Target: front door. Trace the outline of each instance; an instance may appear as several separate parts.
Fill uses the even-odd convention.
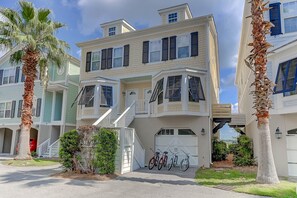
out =
[[[137,101],[138,99],[138,90],[136,89],[130,89],[132,90],[127,90],[126,93],[126,108],[127,108],[131,105],[134,100]]]

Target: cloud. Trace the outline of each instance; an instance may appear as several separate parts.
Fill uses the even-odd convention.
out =
[[[233,113],[238,113],[238,103],[234,103],[236,104],[231,104],[232,112]]]
[[[235,74],[236,73],[232,73],[230,74],[225,77],[221,78],[221,83],[222,87],[227,88],[233,86],[234,86]]]

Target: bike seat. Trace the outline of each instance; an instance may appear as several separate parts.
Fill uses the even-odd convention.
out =
[[[161,154],[159,153],[161,152],[156,152],[157,155]]]
[[[165,150],[164,154],[168,154],[167,150],[166,152]]]

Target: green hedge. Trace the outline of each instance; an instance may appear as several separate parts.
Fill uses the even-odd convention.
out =
[[[214,137],[212,143],[213,143],[213,147],[212,160],[215,161],[221,161],[226,159],[228,153],[227,144],[225,142],[221,141],[219,141],[217,137]]]
[[[247,166],[254,165],[255,163],[253,151],[253,147],[252,140],[248,137],[246,135],[242,135],[237,138],[237,144],[233,144],[231,147],[230,151],[234,154],[233,161],[235,165],[240,166]]]
[[[99,171],[99,174],[111,174],[115,172],[115,161],[117,146],[117,136],[115,131],[106,129],[105,128],[101,128],[99,133],[98,133],[94,136],[95,146],[95,167],[97,167]]]
[[[67,170],[71,170],[72,172],[75,168],[75,165],[73,159],[73,158],[78,151],[79,153],[79,135],[76,130],[71,130],[71,131],[64,133],[64,134],[60,139],[60,148],[59,153],[63,167]]]

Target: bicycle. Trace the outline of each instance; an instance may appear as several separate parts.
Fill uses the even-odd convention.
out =
[[[168,152],[166,151],[164,151],[161,158],[160,159],[158,163],[158,170],[161,170],[163,166],[166,167],[168,158],[168,154],[167,156]]]
[[[181,151],[187,156],[183,159],[182,160],[180,164],[180,170],[186,172],[184,171],[188,170],[189,166],[189,154],[185,153],[182,149]]]
[[[149,165],[148,166],[149,170],[153,169],[156,165],[157,167],[160,157],[159,156],[161,151],[158,149],[160,152],[156,151],[155,153],[150,147],[150,149],[154,154],[154,155],[149,161]]]
[[[172,166],[176,167],[178,162],[178,157],[177,153],[173,153],[169,148],[169,150],[172,154],[172,156],[167,167],[168,171],[171,170]]]

